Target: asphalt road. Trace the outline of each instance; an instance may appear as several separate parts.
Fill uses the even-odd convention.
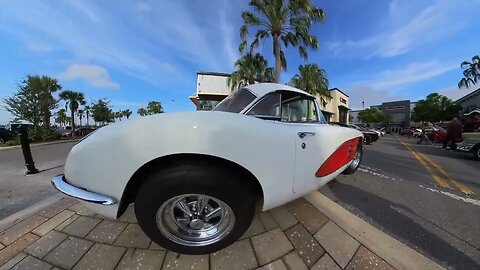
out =
[[[473,160],[473,155],[440,149],[439,145],[417,145],[416,140],[386,135],[372,145],[366,146],[362,165],[355,175],[341,176],[320,190],[324,194],[361,218],[416,250],[446,267],[456,269],[480,269],[480,161]]]
[[[36,146],[32,146],[31,150],[36,167],[40,170],[40,173],[33,175],[25,176],[25,162],[20,148],[5,150],[0,150],[0,219],[1,219],[38,202],[58,192],[51,186],[50,181],[53,176],[62,173],[64,164],[68,153],[73,146],[75,142]]]

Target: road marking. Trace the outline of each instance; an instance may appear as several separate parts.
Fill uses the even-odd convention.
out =
[[[360,171],[371,174],[378,177],[385,179],[393,180],[394,181],[401,181],[404,179],[392,177],[379,173],[377,169],[374,169],[367,166],[362,165],[357,169]]]
[[[469,187],[460,182],[455,180],[451,177],[448,174],[442,166],[435,162],[427,156],[420,152],[415,150],[414,148],[407,143],[402,142],[400,142],[414,154],[414,155],[430,173],[435,182],[441,187],[452,188],[448,183],[448,180],[460,191],[465,194],[469,195],[471,194],[475,194]],[[434,172],[437,172],[441,175],[439,175]]]
[[[448,188],[452,189],[453,188],[449,185],[447,180],[437,174],[432,166],[431,166],[421,157],[417,151],[416,151],[410,146],[402,141],[401,143],[408,149],[421,164],[430,174],[437,185],[444,188]]]
[[[447,173],[440,165],[422,153],[419,153],[421,156],[431,164],[452,183],[453,183],[454,186],[462,192],[468,195],[471,194],[475,194],[470,188],[463,184],[453,179]]]
[[[480,206],[480,200],[476,200],[476,199],[462,197],[452,193],[435,189],[429,188],[425,188],[428,190],[448,196],[454,199],[468,203],[473,205]]]

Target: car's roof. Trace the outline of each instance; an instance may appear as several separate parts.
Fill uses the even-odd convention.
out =
[[[258,84],[252,84],[245,87],[255,94],[256,96],[261,97],[271,92],[273,92],[279,90],[285,90],[299,93],[312,97],[314,97],[308,93],[304,91],[284,84],[272,83],[260,83]]]

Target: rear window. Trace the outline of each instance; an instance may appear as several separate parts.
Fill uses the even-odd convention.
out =
[[[240,112],[248,105],[254,100],[256,99],[256,96],[246,89],[240,89],[240,90],[233,92],[214,108],[213,111],[223,111],[227,112],[238,113]]]

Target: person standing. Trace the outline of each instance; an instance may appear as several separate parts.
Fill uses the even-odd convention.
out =
[[[446,139],[445,140],[443,144],[443,149],[446,149],[448,145],[451,149],[455,149],[455,140],[461,136],[462,129],[462,125],[458,118],[454,117],[447,129]]]

